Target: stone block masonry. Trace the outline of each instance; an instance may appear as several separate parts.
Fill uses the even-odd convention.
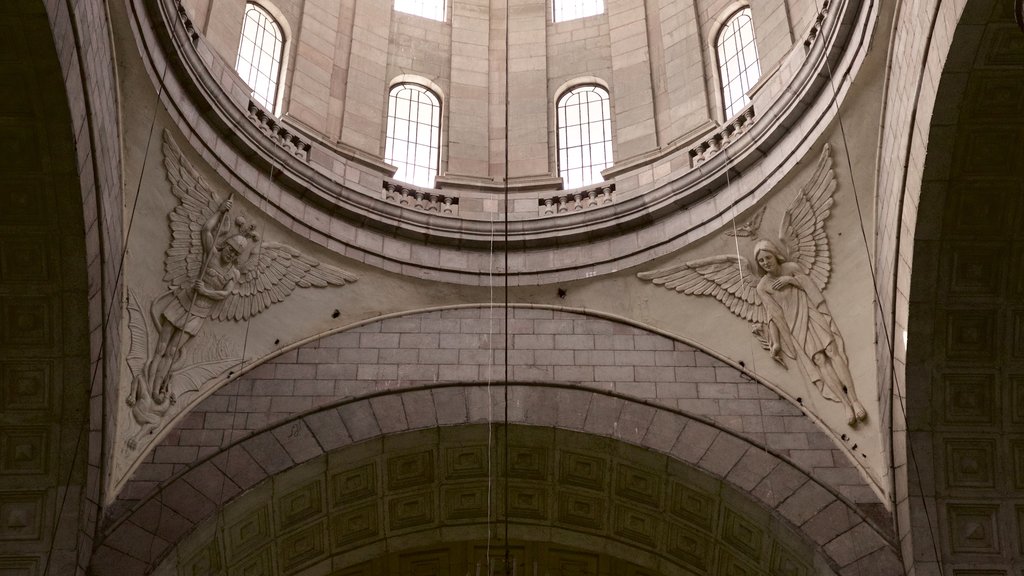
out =
[[[717,427],[740,435],[784,457],[815,478],[827,478],[838,491],[856,503],[881,506],[847,454],[797,406],[728,365],[686,344],[628,325],[579,314],[532,308],[516,308],[509,312],[509,349],[505,355],[505,310],[498,308],[463,308],[420,313],[379,321],[323,338],[279,355],[208,397],[169,434],[136,473],[122,497],[129,499],[140,498],[164,478],[187,467],[177,460],[186,446],[201,458],[292,417],[345,399],[437,384],[505,382],[601,391],[694,415]],[[621,402],[606,396],[609,404],[600,409],[580,405],[580,416],[598,419],[579,423],[585,429],[623,428],[629,419],[619,411]],[[418,406],[394,407],[394,426],[440,418],[449,407],[437,401],[442,389],[433,390],[433,401],[422,404],[431,414],[417,414]],[[390,426],[392,411],[382,397],[370,402],[377,422]],[[571,411],[562,411],[556,426],[571,425]],[[492,412],[500,418],[504,408]]]

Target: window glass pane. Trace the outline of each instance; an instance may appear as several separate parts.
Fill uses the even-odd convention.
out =
[[[553,0],[553,21],[560,22],[582,18],[599,14],[604,12],[604,0]]]
[[[611,124],[610,104],[607,92],[602,87],[590,85],[577,87],[562,95],[557,102],[558,136],[558,156],[559,174],[563,179],[563,186],[568,189],[586,186],[602,181],[600,172],[612,165]]]
[[[252,3],[246,4],[241,37],[235,67],[236,71],[252,90],[251,97],[268,110],[275,111],[280,66],[283,55],[284,35],[278,23],[260,7]]]
[[[736,13],[722,28],[718,35],[717,46],[720,78],[726,118],[731,118],[745,107],[749,101],[746,94],[759,78],[760,71],[750,7]]]
[[[567,130],[566,137],[566,147],[576,147],[581,145],[581,131],[576,127],[572,127]]]
[[[394,9],[397,11],[427,18],[438,21],[445,21],[445,0],[394,0]]]
[[[440,105],[436,96],[424,87],[416,84],[399,84],[392,88],[389,100],[387,137],[385,145],[385,161],[397,167],[395,179],[418,186],[433,187],[438,168],[440,153],[439,147],[440,137]]]

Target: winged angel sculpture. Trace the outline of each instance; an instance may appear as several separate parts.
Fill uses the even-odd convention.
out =
[[[129,439],[129,448],[134,449],[141,437],[154,431],[177,398],[171,384],[180,381],[190,382],[192,390],[236,361],[214,352],[185,366],[180,366],[185,348],[198,334],[205,321],[246,321],[287,297],[297,288],[340,286],[357,280],[356,276],[318,261],[287,245],[261,240],[255,225],[247,222],[244,216],[230,217],[233,205],[232,196],[222,201],[182,154],[165,132],[163,146],[167,175],[178,204],[170,214],[171,244],[166,253],[164,280],[169,288],[151,304],[152,319],[157,331],[156,345],[151,347],[148,322],[133,296],[129,302],[129,324],[132,335],[128,363],[134,377],[127,403],[141,429]]]
[[[638,277],[684,294],[715,297],[737,316],[753,324],[752,332],[777,363],[788,368],[787,359],[796,364],[805,378],[816,386],[826,399],[843,403],[850,426],[866,418],[867,414],[857,397],[842,336],[822,294],[831,276],[831,253],[824,223],[830,215],[836,183],[829,147],[826,143],[812,177],[799,191],[785,212],[781,224],[778,243],[768,239],[758,239],[753,250],[756,267],[740,254],[714,256],[656,270],[638,273]],[[747,233],[732,235],[757,239],[761,213],[745,226]]]

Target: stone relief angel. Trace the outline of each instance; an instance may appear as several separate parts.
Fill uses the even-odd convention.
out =
[[[132,306],[129,302],[129,324],[133,336],[128,362],[134,376],[127,402],[140,431],[128,441],[133,449],[141,436],[152,433],[177,398],[171,388],[173,376],[187,368],[207,370],[225,361],[231,364],[234,360],[214,359],[184,367],[178,366],[186,347],[198,334],[205,321],[245,321],[283,300],[297,288],[340,286],[357,280],[356,276],[318,261],[287,245],[261,240],[254,225],[240,215],[232,218],[233,200],[231,196],[222,201],[182,154],[165,132],[163,146],[167,175],[178,204],[169,216],[172,241],[166,253],[164,279],[169,289],[152,302],[151,313],[158,336],[151,350],[148,323],[132,317]]]
[[[826,143],[813,176],[799,191],[785,212],[781,223],[778,243],[763,238],[756,242],[753,252],[756,267],[740,254],[713,256],[651,271],[638,273],[638,277],[684,294],[713,296],[739,317],[753,324],[752,332],[776,362],[788,369],[787,359],[795,363],[806,380],[814,384],[826,399],[842,403],[850,426],[866,418],[867,412],[857,398],[843,338],[833,318],[823,294],[831,274],[831,256],[825,223],[831,211],[836,183],[829,147]],[[756,225],[750,227],[750,234],[736,236],[756,237],[761,218],[758,213]]]

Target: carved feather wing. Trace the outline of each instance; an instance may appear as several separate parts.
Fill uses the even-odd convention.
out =
[[[829,281],[831,270],[831,257],[828,237],[825,228],[825,221],[829,217],[833,203],[833,195],[837,185],[830,154],[830,146],[825,144],[814,173],[800,190],[787,209],[782,221],[780,231],[780,239],[790,261],[795,262],[813,279],[819,288],[823,290]]]
[[[201,176],[183,155],[168,133],[164,132],[163,150],[165,168],[172,192],[178,200],[178,204],[169,216],[172,241],[166,253],[164,280],[174,286],[189,285],[193,279],[197,278],[203,261],[203,250],[201,232],[203,225],[219,208],[220,200]]]
[[[706,258],[647,272],[637,273],[638,278],[651,281],[655,284],[684,294],[713,296],[739,317],[750,322],[767,322],[765,313],[756,289],[758,277],[751,272],[751,267],[747,259],[741,256],[729,255],[720,255]]]
[[[273,304],[282,301],[296,288],[325,287],[331,285],[339,286],[356,281],[357,277],[343,270],[324,264],[286,245],[270,242],[260,243],[244,266],[239,267],[241,276],[229,295],[214,308],[210,318],[217,320],[246,320],[258,314]]]
[[[146,315],[133,292],[128,289],[128,322],[131,339],[127,362],[133,376],[141,374],[150,353],[149,344],[149,327]]]

